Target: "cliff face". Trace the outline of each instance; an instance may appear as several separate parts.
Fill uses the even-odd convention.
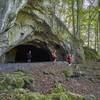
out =
[[[67,37],[70,42],[71,45],[72,41],[71,37],[72,38],[70,33],[67,29],[65,25],[63,23],[56,15],[51,14],[49,14],[53,12],[49,10],[51,6],[48,0],[38,1],[40,0],[28,0],[30,1],[24,0],[1,0],[0,3],[0,52],[1,60],[3,59],[4,61],[5,57],[2,55],[4,54],[13,48],[14,48],[19,45],[26,44],[30,44],[37,47],[45,48],[45,47],[50,50],[54,47],[57,51],[58,59],[59,60],[63,59],[63,56],[69,48],[68,43],[65,41]],[[83,56],[82,54],[84,53],[81,53],[82,57]],[[76,46],[79,47],[80,45]]]
[[[10,28],[8,27],[11,27],[14,23],[16,19],[16,16],[18,12],[22,7],[23,9],[23,7],[27,2],[27,0],[0,0],[0,33],[5,31],[5,30]]]
[[[10,45],[9,44],[8,30],[12,28],[13,27],[16,20],[16,17],[19,11],[19,10],[23,8],[27,2],[27,0],[0,0],[0,55],[2,55],[5,51],[6,53],[6,51]]]

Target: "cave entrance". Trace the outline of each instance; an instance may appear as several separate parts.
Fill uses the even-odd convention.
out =
[[[15,62],[17,63],[30,62],[42,62],[51,61],[51,54],[49,50],[45,48],[35,47],[31,45],[21,45],[16,47],[17,50],[16,51]]]

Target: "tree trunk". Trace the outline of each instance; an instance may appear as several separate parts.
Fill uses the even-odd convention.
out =
[[[72,0],[72,21],[73,31],[74,37],[75,35],[75,20],[74,7],[74,0]]]
[[[78,39],[80,39],[80,2],[81,1],[77,0],[77,34],[76,34]]]
[[[100,39],[99,41],[100,37],[100,10],[99,9],[98,14],[98,33],[97,44],[98,50],[100,53]],[[98,0],[98,9],[99,7],[100,8],[100,1],[100,0]]]
[[[90,45],[90,31],[91,19],[90,10],[90,6],[89,9],[89,16],[88,21],[89,19],[88,26],[88,48]]]

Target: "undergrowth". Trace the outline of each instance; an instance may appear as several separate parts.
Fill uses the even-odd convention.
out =
[[[4,73],[0,75],[0,100],[86,100],[85,97],[81,96],[82,95],[75,94],[65,90],[65,89],[60,83],[56,83],[54,89],[48,94],[43,94],[35,92],[30,91],[28,88],[25,88],[26,85],[31,85],[32,83],[32,77],[29,75],[21,71],[16,71],[18,72],[9,73],[5,73],[4,75]],[[92,100],[97,100],[95,99],[89,99]]]

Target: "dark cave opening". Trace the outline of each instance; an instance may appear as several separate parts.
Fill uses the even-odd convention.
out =
[[[21,45],[16,47],[17,49],[15,58],[15,62],[18,63],[31,62],[42,62],[51,61],[51,54],[49,50],[45,48],[41,48],[35,47],[31,45]]]

